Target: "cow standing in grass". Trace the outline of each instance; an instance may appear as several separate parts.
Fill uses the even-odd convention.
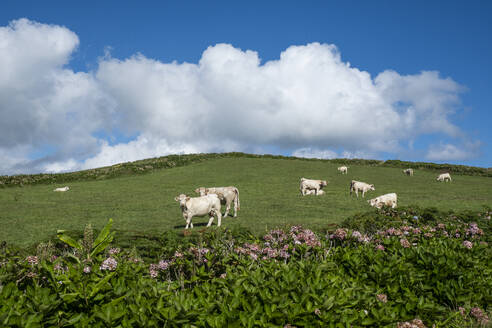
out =
[[[192,217],[197,216],[201,217],[207,215],[210,217],[208,222],[207,227],[211,226],[215,215],[217,217],[218,225],[219,227],[221,224],[221,206],[219,198],[214,194],[198,197],[189,197],[185,194],[181,194],[174,199],[179,202],[183,217],[186,222],[186,230],[190,225],[193,229]]]
[[[403,170],[403,173],[409,176],[413,176],[414,174],[414,170],[410,168]]]
[[[300,191],[303,196],[309,194],[306,192],[310,191],[314,192],[315,195],[318,195],[323,187],[327,185],[327,182],[324,180],[315,180],[303,178],[301,178],[300,183]]]
[[[450,182],[452,181],[451,177],[449,173],[443,173],[438,176],[436,180],[442,182],[446,181],[450,181]]]
[[[354,190],[358,199],[358,192],[361,191],[362,193],[362,197],[365,197],[365,193],[368,191],[373,190],[374,192],[375,188],[373,184],[368,184],[363,182],[352,180],[350,186],[350,195],[352,195],[352,193]]]
[[[342,167],[338,167],[337,170],[343,174],[347,174],[348,172],[348,168],[345,166],[340,166]]]
[[[240,209],[239,192],[237,188],[233,186],[227,187],[210,187],[212,188],[199,187],[194,191],[202,196],[210,194],[214,194],[218,196],[222,204],[226,206],[226,210],[223,217],[227,217],[232,203],[234,203],[234,217],[237,217],[237,211]]]

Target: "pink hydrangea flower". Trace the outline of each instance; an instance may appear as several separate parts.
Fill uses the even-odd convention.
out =
[[[387,295],[385,294],[377,294],[377,299],[383,303],[386,303],[387,301]]]
[[[113,271],[115,270],[117,266],[117,262],[114,258],[110,257],[109,257],[105,260],[104,260],[100,267],[101,272],[102,271],[106,270]]]
[[[467,240],[463,241],[463,246],[464,246],[469,249],[471,249],[473,247],[473,243],[469,241],[465,241]]]
[[[402,247],[407,248],[408,248],[412,245],[408,242],[408,240],[403,238],[401,240],[400,238],[400,243]]]

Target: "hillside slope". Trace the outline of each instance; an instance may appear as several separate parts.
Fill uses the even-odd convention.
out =
[[[75,181],[68,184],[72,189],[65,193],[54,193],[52,185],[41,184],[16,188],[5,188],[0,190],[0,222],[3,228],[0,232],[0,239],[19,246],[35,243],[54,235],[57,229],[80,230],[87,222],[99,229],[110,217],[114,219],[114,228],[129,235],[146,233],[158,235],[168,230],[181,230],[185,225],[174,197],[182,192],[194,196],[193,190],[200,186],[219,186],[236,185],[240,191],[241,208],[238,218],[223,218],[223,226],[230,228],[244,228],[258,234],[277,226],[287,224],[299,224],[320,231],[357,212],[371,210],[366,201],[349,196],[349,182],[354,179],[375,184],[376,190],[368,194],[365,200],[389,192],[397,192],[400,206],[416,205],[423,206],[434,206],[442,210],[479,210],[485,205],[492,205],[492,179],[476,176],[453,175],[453,183],[437,183],[435,171],[416,170],[414,178],[405,176],[400,169],[382,166],[350,165],[348,175],[341,175],[336,171],[338,164],[327,161],[288,160],[272,158],[225,157],[205,160],[168,170],[154,169],[147,174],[92,181]],[[326,195],[301,197],[299,191],[299,177],[327,179]],[[202,229],[208,219],[198,218],[194,220],[195,229]]]

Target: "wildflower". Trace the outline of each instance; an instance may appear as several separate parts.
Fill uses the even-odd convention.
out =
[[[359,242],[364,243],[369,243],[370,241],[370,237],[366,235],[364,235],[358,238],[358,240]]]
[[[401,240],[400,238],[400,243],[402,247],[407,248],[409,248],[411,246],[407,239],[402,238]]]
[[[458,233],[456,233],[455,236],[456,238],[460,238],[460,234]]]
[[[52,255],[50,259],[50,262],[54,262],[58,257],[59,256],[53,255]]]
[[[427,238],[432,238],[433,236],[433,234],[429,232],[425,233],[424,232],[424,236]]]
[[[158,266],[159,270],[164,271],[169,267],[169,261],[161,260],[160,262],[159,260]]]
[[[437,225],[438,229],[442,229],[441,230],[445,229],[445,224],[441,223],[440,223]]]
[[[28,256],[26,259],[27,262],[32,265],[37,265],[38,263],[38,257],[36,256]]]
[[[157,270],[158,268],[156,264],[150,264],[149,269],[150,276],[153,278],[156,278],[158,276],[158,272]]]
[[[352,233],[352,237],[357,238],[359,238],[363,235],[358,231],[353,231]]]
[[[385,249],[385,247],[383,245],[379,244],[377,245],[376,245],[375,249],[377,250],[384,251]]]
[[[220,276],[221,279],[225,279],[227,275],[226,273],[222,273]]]
[[[347,231],[345,229],[341,228],[335,230],[334,234],[330,235],[330,239],[336,238],[335,239],[343,240],[345,239],[347,235]]]
[[[106,270],[114,271],[115,270],[117,266],[117,262],[114,258],[110,257],[109,257],[105,260],[104,260],[100,267],[100,269],[101,271]]]
[[[387,301],[387,295],[385,294],[377,294],[377,299],[383,303],[386,303]]]
[[[426,327],[420,319],[415,319],[410,322],[398,322],[397,324],[397,328],[426,328]]]
[[[90,266],[86,266],[85,268],[84,266],[83,272],[87,274],[91,272],[91,267]]]
[[[28,272],[27,275],[27,277],[32,278],[36,277],[38,275],[34,272]]]
[[[489,319],[486,313],[478,307],[471,308],[470,315],[476,318],[476,320],[485,325],[486,324],[489,322]]]
[[[467,240],[463,241],[463,246],[464,246],[469,249],[471,249],[473,247],[473,243],[469,241],[465,241]]]
[[[129,263],[130,262],[137,263],[141,263],[144,262],[140,259],[135,257],[132,257],[128,258]]]
[[[412,231],[413,234],[420,234],[421,232],[420,228],[414,228]]]
[[[321,315],[321,310],[320,312],[319,308],[316,308],[314,311],[315,314],[319,316]]]
[[[58,272],[64,273],[66,271],[64,267],[63,267],[61,263],[58,263],[54,265],[53,269]]]
[[[114,255],[120,253],[120,248],[110,248],[109,253],[110,255]]]
[[[419,219],[418,216],[413,216],[414,221],[415,220],[418,220]]]
[[[460,313],[461,316],[464,317],[465,317],[466,313],[465,312],[465,308],[463,307],[459,307],[458,309]]]
[[[175,258],[182,258],[183,256],[184,255],[180,252],[176,251],[174,255]]]

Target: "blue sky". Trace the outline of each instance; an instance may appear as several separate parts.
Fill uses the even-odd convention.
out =
[[[230,2],[176,1],[172,2],[148,1],[125,3],[117,1],[51,2],[6,0],[0,6],[0,68],[9,72],[0,84],[0,132],[0,155],[7,159],[0,167],[0,174],[74,170],[178,152],[241,151],[264,153],[271,152],[311,157],[360,157],[455,163],[488,167],[492,166],[490,88],[492,77],[489,61],[492,56],[492,3],[482,1],[455,1],[439,2],[417,1],[264,1]]]

